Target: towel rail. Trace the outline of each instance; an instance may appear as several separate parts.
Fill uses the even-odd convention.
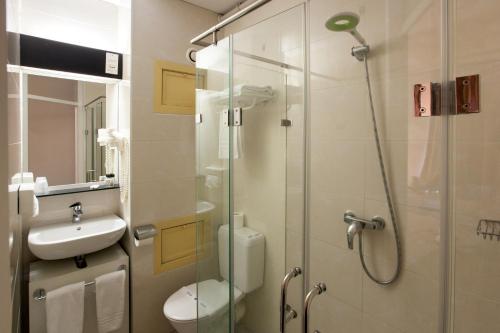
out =
[[[33,293],[33,298],[38,301],[42,301],[46,299],[46,292],[44,288],[38,288],[40,289],[36,289]],[[93,285],[97,282],[93,281],[89,281],[91,282],[85,282],[84,285],[85,287]],[[120,265],[117,270],[118,271],[127,269],[127,266],[125,265]]]

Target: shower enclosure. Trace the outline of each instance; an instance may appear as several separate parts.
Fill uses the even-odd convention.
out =
[[[213,279],[222,280],[220,262],[229,259],[232,273],[244,269],[233,253],[238,249],[234,219],[243,220],[245,227],[263,235],[265,239],[262,284],[252,292],[239,297],[238,277],[233,275],[228,284],[228,290],[223,301],[232,309],[221,328],[221,321],[199,320],[198,332],[226,332],[234,325],[237,332],[279,332],[280,289],[283,276],[294,267],[303,267],[305,143],[304,139],[305,95],[304,46],[304,6],[299,6],[221,40],[197,53],[197,142],[198,200],[212,202],[217,206],[212,215],[211,235],[202,250],[205,254],[198,261],[198,282]],[[297,314],[301,314],[303,282],[299,275],[288,287],[288,302]],[[220,225],[229,224],[231,256],[225,256],[220,250]],[[214,295],[198,283],[199,312],[206,311],[204,307]],[[207,231],[199,229],[199,244]],[[295,325],[300,325],[300,320],[294,320]]]
[[[105,150],[97,143],[97,130],[100,128],[106,128],[106,97],[102,95],[84,106],[85,112],[85,127],[84,131],[85,139],[85,156],[86,178],[86,182],[90,182],[99,180],[99,177],[105,175]]]
[[[279,332],[309,332],[395,333],[450,332],[500,332],[497,314],[500,308],[499,275],[500,204],[499,200],[500,122],[500,46],[495,42],[500,34],[500,24],[496,18],[500,4],[485,0],[368,1],[313,0],[280,10],[265,3],[231,30],[220,28],[218,34],[225,37],[197,52],[197,123],[197,200],[214,203],[209,226],[198,227],[198,332],[274,333]],[[243,294],[238,286],[243,272],[239,231],[242,221],[245,227],[265,236],[264,268],[260,287]],[[227,283],[226,293],[216,295],[201,282],[213,279]],[[367,89],[367,75],[358,44],[367,44],[366,62],[372,90]],[[353,237],[347,237],[352,221],[361,223]],[[364,257],[360,256],[358,240],[362,239]],[[380,227],[369,228],[373,222],[384,221]],[[383,286],[375,281],[391,281]],[[221,235],[227,235],[227,241],[221,242]]]

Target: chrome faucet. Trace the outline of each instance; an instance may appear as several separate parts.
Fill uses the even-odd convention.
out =
[[[344,222],[348,224],[347,233],[347,238],[348,248],[352,250],[354,246],[354,238],[356,234],[362,234],[363,229],[367,228],[373,230],[380,230],[384,229],[385,225],[384,219],[378,216],[373,217],[371,220],[368,220],[356,217],[356,215],[351,211],[346,211],[344,214]]]
[[[79,223],[81,219],[81,215],[83,214],[83,211],[81,202],[76,202],[71,205],[68,207],[73,209],[72,222],[75,223]]]
[[[354,246],[354,238],[356,234],[360,234],[361,233],[363,228],[362,224],[356,221],[351,223],[350,223],[347,229],[347,238],[348,248],[352,250],[353,250]]]

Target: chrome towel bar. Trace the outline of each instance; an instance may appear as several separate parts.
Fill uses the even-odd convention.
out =
[[[38,301],[42,301],[46,299],[46,293],[45,289],[41,288],[37,289],[33,292],[33,298]],[[95,281],[91,281],[89,282],[85,282],[84,285],[85,287],[90,286],[95,284]],[[128,266],[124,265],[120,265],[117,270],[117,271],[122,270],[126,270]]]

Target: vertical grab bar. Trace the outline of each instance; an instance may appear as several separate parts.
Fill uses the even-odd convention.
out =
[[[286,274],[282,282],[281,287],[281,293],[280,316],[280,333],[285,333],[285,325],[287,321],[287,310],[292,316],[288,320],[295,318],[297,314],[287,303],[287,291],[288,285],[291,279],[296,277],[302,273],[301,268],[295,266],[290,272]]]
[[[319,295],[326,291],[326,284],[320,282],[313,287],[307,295],[305,299],[304,306],[304,329],[303,333],[308,333],[309,331],[309,315],[310,311],[309,309],[312,302],[312,301],[316,295]],[[319,331],[315,331],[315,333],[320,333]]]

